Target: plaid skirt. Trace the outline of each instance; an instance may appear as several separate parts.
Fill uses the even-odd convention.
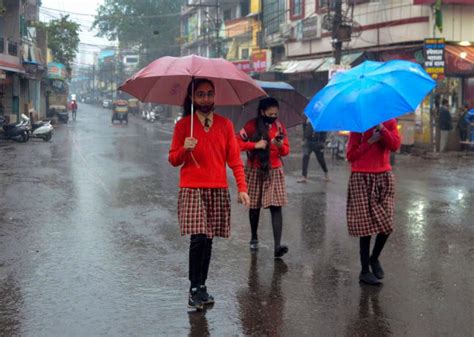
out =
[[[230,236],[230,195],[227,188],[181,188],[179,192],[178,201],[178,218],[181,235],[202,234],[206,234],[209,239],[215,236],[227,238]]]
[[[395,189],[394,188],[394,177],[391,171],[381,173],[367,173],[353,172],[350,177],[348,190],[347,205],[347,220],[349,235],[358,237],[374,235],[379,233],[390,234],[393,230],[394,200]]]
[[[254,209],[257,208],[267,208],[271,206],[283,206],[288,203],[284,175],[283,167],[271,169],[266,179],[264,179],[264,172],[260,169],[247,166],[245,168],[246,181],[248,186],[248,192],[250,199],[250,208]]]

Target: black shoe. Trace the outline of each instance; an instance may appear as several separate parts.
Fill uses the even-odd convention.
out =
[[[201,299],[197,288],[192,288],[189,294],[188,305],[188,307],[194,309],[198,310],[202,310],[203,308],[202,300]]]
[[[376,261],[371,261],[370,264],[372,271],[376,278],[381,279],[385,278],[384,277],[384,271],[379,261],[378,260]]]
[[[287,253],[288,253],[288,247],[284,245],[280,245],[279,247],[275,249],[274,256],[276,258],[280,258]]]
[[[259,248],[258,244],[258,240],[251,240],[250,243],[250,250],[253,251],[257,251]]]
[[[203,286],[200,286],[198,293],[202,304],[205,305],[209,305],[214,304],[214,300],[213,296],[209,295],[208,291],[207,293],[207,288],[205,285],[201,285]]]
[[[381,284],[381,281],[377,278],[370,272],[362,273],[362,271],[359,277],[359,280],[364,283],[370,285],[377,285]]]

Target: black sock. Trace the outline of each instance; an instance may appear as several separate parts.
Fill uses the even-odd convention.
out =
[[[249,212],[249,218],[251,229],[251,240],[256,241],[258,241],[258,227],[259,221],[260,209],[258,208],[254,209],[250,209]]]
[[[208,238],[206,238],[206,244],[204,250],[202,268],[201,274],[200,283],[201,286],[205,285],[207,279],[210,263],[212,251],[212,243],[213,243],[212,239]]]
[[[201,282],[201,277],[203,261],[203,257],[205,252],[206,240],[207,238],[205,234],[198,234],[194,235],[191,235],[190,241],[189,260],[189,270],[190,290],[193,288],[198,288]]]
[[[388,238],[389,234],[385,234],[379,233],[376,237],[376,239],[370,260],[375,262],[376,261],[377,261],[384,246]]]
[[[363,236],[365,237],[360,237],[360,258],[361,264],[362,270],[361,268],[361,273],[366,273],[370,271],[369,266],[370,246],[371,236]]]
[[[273,231],[274,240],[275,248],[276,249],[281,246],[282,228],[282,208],[279,206],[270,206],[271,215]]]

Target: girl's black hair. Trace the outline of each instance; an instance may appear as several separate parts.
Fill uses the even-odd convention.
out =
[[[214,84],[213,84],[211,80],[203,78],[199,78],[191,81],[187,89],[187,94],[184,101],[183,107],[183,111],[182,115],[183,117],[187,116],[191,114],[191,108],[192,102],[191,97],[192,95],[193,85],[194,83],[194,91],[199,86],[204,83],[207,83],[211,85],[214,90],[215,90]]]
[[[261,149],[255,150],[249,152],[249,159],[252,160],[256,158],[258,159],[261,168],[265,175],[268,175],[270,168],[270,138],[268,133],[269,129],[265,121],[264,112],[268,109],[274,107],[279,108],[279,103],[275,98],[271,97],[267,97],[260,100],[258,105],[256,121],[256,132],[248,139],[253,142],[257,142],[263,139],[267,141],[268,145],[265,149]]]

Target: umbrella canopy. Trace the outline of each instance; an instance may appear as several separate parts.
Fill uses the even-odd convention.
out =
[[[304,123],[307,118],[303,115],[303,111],[308,102],[306,98],[295,90],[295,88],[286,82],[278,82],[256,81],[259,86],[266,91],[268,95],[277,99],[280,105],[280,112],[278,118],[288,128]],[[217,110],[218,113],[232,120],[237,131],[244,126],[247,121],[257,116],[257,111],[259,100],[256,99],[240,107],[219,107]]]
[[[223,59],[213,59],[192,55],[181,57],[161,57],[139,71],[118,88],[145,102],[182,106],[186,96],[189,83],[196,78],[206,78],[211,80],[216,88],[214,105],[241,105],[266,94],[256,83],[253,79],[239,69],[233,64]]]
[[[360,65],[346,72],[339,73],[319,92],[314,96],[304,111],[316,131],[333,131],[344,130],[358,132],[363,132],[378,124],[409,112],[413,112],[427,94],[435,87],[436,83],[424,70],[420,65],[412,62],[395,60],[384,63],[382,62],[366,61]]]

